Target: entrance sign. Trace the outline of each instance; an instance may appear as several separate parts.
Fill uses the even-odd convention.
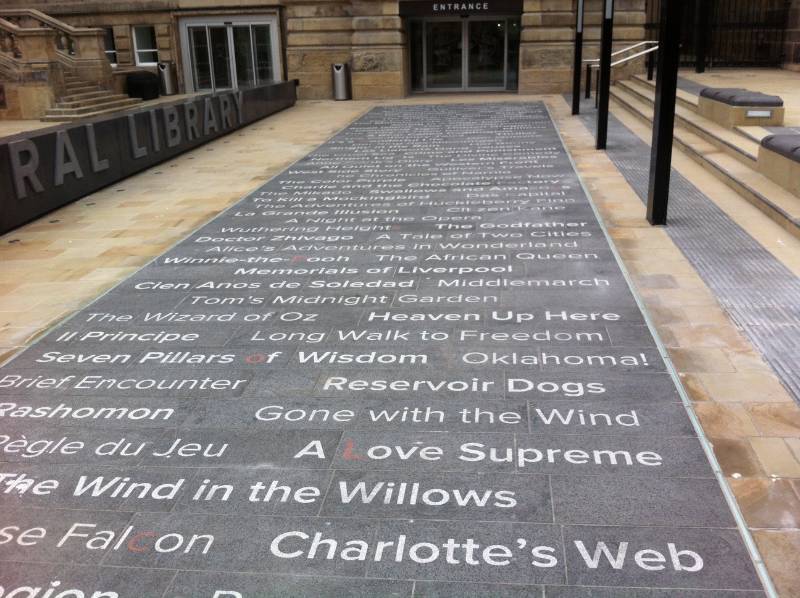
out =
[[[400,0],[399,5],[399,16],[464,16],[487,15],[517,15],[522,13],[523,5],[523,0],[492,0],[452,2],[433,0]]]
[[[67,321],[0,370],[0,587],[39,587],[77,595],[192,597],[285,596],[588,596],[654,596],[764,596],[751,559],[674,383],[542,102],[378,107]]]
[[[140,110],[121,113],[106,117],[32,131],[0,139],[0,235],[37,217],[142,170],[169,159],[250,123],[294,104],[296,97],[296,83],[292,81],[198,96]]]

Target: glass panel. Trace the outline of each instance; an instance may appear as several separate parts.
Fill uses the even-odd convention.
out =
[[[154,64],[158,62],[158,51],[139,51],[137,54],[138,60],[138,64],[142,65],[145,64]]]
[[[255,43],[256,69],[257,79],[258,83],[272,82],[276,77],[273,72],[272,59],[271,36],[269,25],[253,25],[252,30]]]
[[[410,59],[411,69],[411,84],[412,90],[419,91],[424,90],[424,77],[423,44],[423,25],[421,21],[410,21],[409,26]]]
[[[112,65],[117,63],[117,55],[114,36],[113,29],[109,27],[104,29],[104,37],[105,53],[109,61]]]
[[[520,32],[521,28],[519,19],[508,19],[508,35],[507,50],[508,54],[507,63],[507,74],[506,89],[511,90],[518,90],[518,84],[519,59],[520,39]]]
[[[136,64],[157,63],[158,59],[157,45],[154,26],[136,26],[134,29],[134,40],[136,52]]]
[[[239,87],[249,86],[255,84],[255,75],[253,67],[253,55],[251,41],[251,34],[249,24],[244,26],[234,26],[233,29],[234,54],[236,67],[237,85]]]
[[[446,88],[460,88],[462,84],[462,23],[458,21],[432,21],[426,23],[427,61],[427,89]]]
[[[228,44],[227,28],[223,26],[219,27],[208,27],[210,41],[214,79],[216,88],[232,88],[230,68],[230,58]]]
[[[198,91],[212,88],[211,72],[208,55],[208,43],[205,26],[188,28],[192,59],[194,89]]]
[[[503,87],[505,81],[504,77],[505,59],[505,19],[486,21],[469,21],[469,45],[468,86],[473,87]]]

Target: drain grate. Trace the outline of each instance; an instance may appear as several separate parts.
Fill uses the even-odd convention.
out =
[[[796,401],[800,404],[800,369],[797,356],[800,349],[800,279],[796,276],[685,178],[673,169],[671,179],[669,224],[666,231],[716,296],[722,307],[767,361]],[[644,203],[647,195],[650,148],[610,114],[607,154]],[[596,126],[596,115],[591,102],[584,101],[581,119],[592,132]]]

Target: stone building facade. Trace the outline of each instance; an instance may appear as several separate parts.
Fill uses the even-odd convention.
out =
[[[266,57],[255,55],[267,45],[256,40],[264,32],[251,27],[248,34],[241,31],[249,23],[270,25],[269,38],[272,52],[269,76],[278,79],[299,79],[299,98],[332,98],[331,63],[348,63],[352,73],[352,89],[354,99],[403,97],[415,91],[504,90],[531,93],[564,92],[570,87],[576,0],[470,0],[443,3],[437,0],[111,0],[4,0],[2,9],[15,7],[35,8],[72,26],[101,28],[105,31],[106,47],[117,81],[132,69],[155,69],[155,61],[176,63],[180,91],[192,91],[212,83],[217,89],[230,85],[232,76],[218,69],[235,54],[229,70],[242,70],[241,50],[237,45],[243,34],[249,36],[253,45],[244,51],[258,63]],[[614,33],[617,45],[644,39],[645,0],[617,0]],[[586,0],[585,58],[597,55],[602,0]],[[238,74],[239,78],[257,80],[256,73]],[[221,27],[231,28],[232,33],[224,34]]]

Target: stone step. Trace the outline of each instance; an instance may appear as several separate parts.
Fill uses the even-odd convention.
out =
[[[117,99],[107,102],[97,104],[72,108],[52,108],[48,110],[45,116],[42,120],[53,120],[47,117],[84,117],[102,112],[103,113],[119,110],[140,104],[142,100],[138,98],[130,98],[126,97],[123,99]]]
[[[80,84],[82,85],[70,86],[65,86],[66,94],[64,95],[71,95],[79,93],[97,91],[101,91],[104,89],[101,87],[96,85],[86,84]]]
[[[674,145],[729,187],[763,212],[795,237],[800,238],[800,199],[756,171],[754,160],[749,164],[732,156],[693,131],[680,120],[676,118]],[[653,105],[619,88],[612,88],[611,102],[652,127],[653,113]]]
[[[47,115],[42,118],[41,121],[46,122],[70,122],[93,118],[97,116],[101,116],[123,111],[136,107],[143,100],[136,98],[132,98],[135,102],[129,106],[125,106],[121,108],[117,107],[105,109],[83,114],[59,115]]]
[[[645,76],[634,76],[633,78],[616,83],[619,84],[624,84],[625,87],[638,94],[642,93],[644,98],[655,94],[655,81],[648,81]],[[698,101],[697,97],[682,90],[678,90],[676,94],[676,102],[678,106],[696,112]]]
[[[60,98],[58,102],[72,102],[95,97],[105,96],[113,92],[107,90],[95,90],[97,91],[86,92],[75,94],[65,95]]]
[[[728,129],[699,115],[693,110],[681,105],[676,105],[675,115],[676,123],[687,128],[746,165],[753,167],[757,157],[759,144],[735,130]],[[638,81],[634,82],[626,81],[613,86],[612,93],[624,92],[653,108],[655,100],[655,89]]]
[[[91,97],[68,101],[60,101],[53,107],[59,109],[79,108],[86,107],[95,106],[113,101],[126,100],[131,98],[124,94],[116,94],[107,91],[93,97]]]
[[[699,99],[698,96],[688,91],[679,88],[676,95],[678,103],[696,111]],[[634,75],[631,81],[645,86],[654,92],[656,83],[655,78],[651,81],[648,80],[645,75]]]

